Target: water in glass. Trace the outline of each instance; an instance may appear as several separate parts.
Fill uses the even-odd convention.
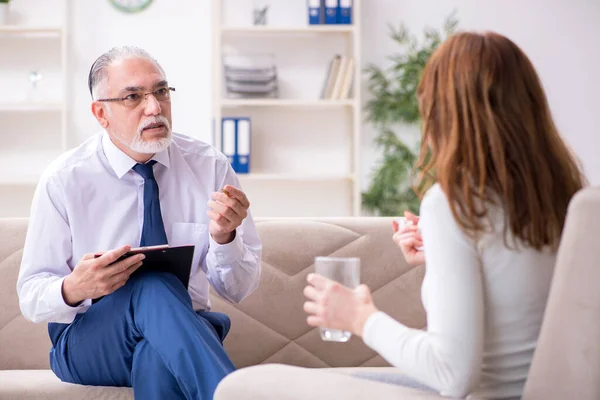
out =
[[[318,274],[340,283],[350,288],[356,288],[360,283],[360,258],[325,257],[315,257],[315,272]],[[343,342],[347,342],[351,337],[351,333],[346,331],[324,328],[320,328],[320,333],[322,340],[326,341]]]

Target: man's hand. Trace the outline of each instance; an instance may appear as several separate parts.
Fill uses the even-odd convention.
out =
[[[212,193],[211,198],[212,200],[208,202],[209,209],[207,213],[210,219],[209,231],[214,240],[220,244],[225,244],[231,242],[235,237],[235,231],[237,227],[241,225],[242,221],[246,218],[250,204],[244,192],[230,185],[225,185],[223,193],[219,192]]]
[[[405,213],[406,220],[412,223],[400,228],[395,221],[394,224],[394,230],[395,232],[392,238],[393,240],[401,250],[409,266],[416,266],[425,264],[425,259],[424,252],[417,249],[423,247],[423,242],[421,234],[417,225],[419,221],[419,217],[407,211]]]
[[[142,261],[145,257],[142,253],[129,257],[117,262],[116,261],[130,250],[131,246],[127,245],[104,253],[99,257],[95,258],[94,254],[85,254],[70,274],[63,280],[62,292],[65,303],[73,307],[80,303],[86,299],[93,299],[110,294],[125,285],[130,275],[142,265]]]

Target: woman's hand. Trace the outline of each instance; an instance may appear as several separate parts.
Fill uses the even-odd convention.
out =
[[[393,222],[394,234],[392,238],[393,240],[401,250],[407,263],[412,267],[425,264],[425,258],[424,253],[422,250],[423,242],[421,234],[418,227],[419,217],[407,211],[404,214],[408,223],[404,227],[399,227],[396,221]]]
[[[348,288],[339,283],[312,272],[307,278],[308,285],[304,288],[304,294],[309,300],[304,303],[304,310],[308,313],[307,322],[310,326],[327,328],[348,331],[358,336],[362,336],[365,323],[372,314],[378,311],[373,302],[370,290],[366,285],[361,285],[354,289]]]

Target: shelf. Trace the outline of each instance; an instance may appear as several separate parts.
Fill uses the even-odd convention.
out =
[[[350,175],[312,175],[288,173],[278,174],[256,173],[252,173],[248,174],[237,174],[237,177],[242,181],[289,181],[300,182],[339,181],[352,180],[354,176]]]
[[[54,37],[61,37],[63,33],[63,28],[59,27],[41,26],[14,25],[13,25],[0,25],[0,34],[23,35],[40,35]]]
[[[220,30],[222,34],[294,34],[298,35],[309,34],[315,34],[342,33],[346,34],[354,32],[354,25],[313,25],[315,26],[284,27],[268,26],[228,27],[224,27]]]
[[[4,151],[0,152],[0,164],[7,166],[0,173],[0,185],[33,185],[37,183],[42,173],[50,164],[54,160],[63,152],[59,150],[37,151],[28,151],[24,150]]]
[[[63,111],[63,104],[56,102],[22,102],[8,103],[0,102],[0,112],[12,111],[25,112],[50,111]]]
[[[257,133],[251,140],[253,165],[251,174],[237,174],[238,179],[254,201],[253,214],[260,217],[353,216],[360,216],[361,198],[361,185],[362,97],[360,70],[362,65],[361,0],[353,0],[353,25],[307,25],[305,4],[301,4],[293,12],[289,7],[267,26],[255,26],[246,18],[241,17],[252,9],[246,0],[213,0],[213,37],[212,58],[214,62],[212,104],[214,122],[229,117],[242,115],[252,118],[252,134]],[[224,65],[228,62],[226,55],[251,55],[269,54],[281,69],[277,75],[286,78],[278,98],[262,98],[228,91]],[[331,59],[336,53],[354,58],[354,74],[350,98],[333,100],[320,98],[324,79],[331,67]],[[222,124],[216,122],[213,135],[217,148],[222,144]],[[280,135],[282,129],[288,131],[289,135]]]
[[[221,101],[221,107],[307,107],[311,108],[328,107],[335,107],[346,106],[350,107],[354,105],[354,99],[342,100],[306,100],[284,99],[225,99]]]

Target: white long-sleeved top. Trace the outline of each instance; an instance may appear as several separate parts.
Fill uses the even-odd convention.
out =
[[[108,250],[127,244],[137,247],[141,239],[144,211],[143,178],[131,169],[137,162],[117,148],[106,133],[102,132],[89,139],[77,148],[62,155],[45,170],[35,192],[17,287],[22,314],[29,320],[70,323],[78,313],[85,312],[91,305],[90,298],[75,308],[64,303],[61,290],[64,278],[69,275],[84,254]],[[195,250],[189,285],[189,294],[198,309],[209,309],[209,282],[220,295],[229,301],[238,302],[258,286],[262,246],[250,214],[237,229],[235,239],[230,243],[221,246],[213,240],[208,229],[207,203],[212,192],[218,191],[227,184],[239,187],[239,182],[226,157],[211,146],[179,134],[174,134],[172,143],[168,149],[152,156],[157,162],[153,169],[158,184],[162,216],[169,245],[195,244]]]
[[[426,262],[426,272],[422,288],[422,300],[427,312],[427,331],[409,328],[382,312],[372,315],[366,323],[363,334],[364,342],[407,375],[450,397],[473,397],[491,399],[519,397],[522,392],[539,333],[552,277],[556,255],[554,251],[540,251],[522,246],[511,249],[505,245],[502,227],[504,215],[499,209],[491,210],[494,231],[484,234],[477,240],[469,238],[459,227],[452,215],[447,198],[439,185],[435,185],[427,193],[421,204],[421,219],[419,225],[422,233]]]

